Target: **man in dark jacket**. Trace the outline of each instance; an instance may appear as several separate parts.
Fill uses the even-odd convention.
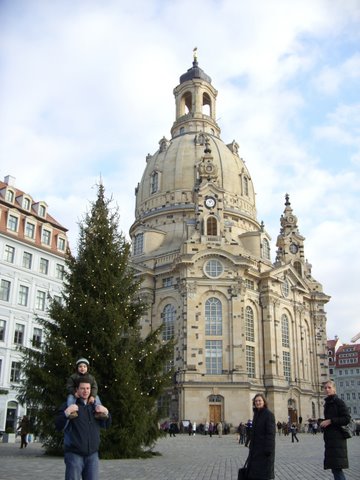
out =
[[[100,428],[106,428],[110,425],[111,419],[108,410],[102,405],[95,406],[88,402],[91,392],[91,381],[85,377],[79,380],[76,390],[78,397],[75,404],[68,406],[65,402],[58,412],[56,420],[56,429],[59,431],[64,430],[64,458],[66,467],[65,476],[65,480],[97,480],[99,473],[99,462],[98,453],[100,442]],[[71,413],[75,412],[79,413],[77,417],[71,419]],[[102,414],[103,419],[98,419],[99,415],[95,416],[95,413]]]
[[[324,469],[331,469],[335,480],[345,480],[345,476],[342,469],[348,468],[347,444],[340,427],[348,424],[351,418],[346,405],[336,394],[336,390],[335,383],[330,380],[325,383],[324,388],[326,395],[324,409],[324,416],[325,420],[321,422],[320,426],[324,431],[325,452],[324,465]]]

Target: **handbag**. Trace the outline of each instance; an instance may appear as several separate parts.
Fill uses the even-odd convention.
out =
[[[240,467],[238,471],[238,480],[247,480],[248,476],[248,462],[249,458],[248,457],[243,467]]]
[[[348,439],[352,437],[353,435],[353,433],[351,429],[349,423],[348,425],[342,426],[340,426],[340,430],[344,439]]]
[[[239,468],[238,473],[238,480],[247,480],[248,476],[248,470],[246,466]]]

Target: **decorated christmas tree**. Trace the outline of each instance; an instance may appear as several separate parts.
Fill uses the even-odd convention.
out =
[[[160,331],[154,331],[145,337],[141,337],[140,318],[146,311],[146,305],[139,297],[139,282],[129,262],[130,245],[118,230],[118,211],[110,209],[110,201],[105,199],[103,186],[99,185],[97,198],[81,223],[77,254],[73,256],[69,254],[62,301],[52,301],[49,313],[51,321],[38,319],[44,325],[45,339],[40,348],[23,348],[23,364],[24,380],[19,392],[19,400],[27,405],[36,420],[35,430],[41,437],[48,452],[60,451],[62,436],[54,431],[54,418],[57,409],[66,399],[65,383],[68,376],[73,373],[76,360],[82,356],[90,361],[90,371],[95,377],[99,386],[99,395],[103,404],[110,410],[112,417],[112,427],[103,434],[100,453],[103,458],[141,457],[147,449],[152,446],[159,435],[157,401],[167,386],[171,384],[172,372],[165,369],[173,355],[173,342],[162,343]]]

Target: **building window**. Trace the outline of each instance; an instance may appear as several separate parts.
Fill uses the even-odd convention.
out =
[[[286,380],[290,382],[291,378],[291,369],[290,356],[290,352],[283,352],[283,373]]]
[[[23,345],[24,339],[25,326],[22,324],[17,324],[15,325],[14,338],[14,344],[21,345]]]
[[[30,210],[30,207],[31,203],[29,198],[25,197],[23,199],[23,209],[28,210],[26,211]]]
[[[53,295],[53,301],[58,303],[61,304],[62,302],[62,297],[58,295]]]
[[[210,236],[217,236],[217,221],[215,217],[213,216],[212,216],[207,219],[207,224],[206,222],[207,228],[207,235]]]
[[[253,281],[249,279],[245,279],[245,287],[252,290],[255,290],[255,286],[254,281]]]
[[[245,327],[246,341],[250,341],[253,342],[255,341],[254,328],[254,316],[253,311],[251,307],[247,306],[245,310]]]
[[[9,301],[10,295],[10,281],[5,280],[1,280],[0,287],[0,300],[5,301]]]
[[[6,195],[6,201],[10,203],[13,203],[14,201],[15,195],[13,191],[8,189],[7,188]]]
[[[37,328],[35,327],[33,331],[33,337],[32,341],[33,347],[38,348],[42,347],[41,346],[42,340],[42,330],[41,328]]]
[[[287,317],[284,313],[281,318],[282,339],[282,346],[288,348],[289,348],[289,322]]]
[[[222,335],[222,305],[220,300],[213,297],[206,300],[205,307],[205,335]]]
[[[142,233],[135,235],[134,244],[134,255],[138,255],[143,253],[143,233]]]
[[[51,232],[48,230],[43,228],[42,231],[42,243],[49,246],[51,242]]]
[[[172,286],[173,284],[173,278],[171,277],[167,277],[162,280],[162,284],[163,288],[168,288]]]
[[[64,265],[58,264],[56,264],[55,278],[56,277],[58,279],[63,280],[65,271],[65,269]]]
[[[44,205],[39,205],[39,216],[40,216],[44,218],[46,214],[46,209]]]
[[[176,311],[174,306],[170,304],[169,304],[164,307],[163,314],[163,325],[164,325],[162,334],[163,340],[169,340],[173,338],[174,337],[175,325],[175,321]]]
[[[284,281],[281,286],[283,296],[286,297],[288,297],[290,288],[288,280],[285,277]]]
[[[49,264],[49,260],[48,260],[44,258],[40,258],[39,270],[41,272],[39,273],[46,274],[47,276],[48,272]]]
[[[253,378],[255,377],[255,347],[247,345],[246,348],[246,361],[247,371],[248,377]]]
[[[15,383],[19,383],[20,382],[21,364],[20,362],[14,362],[14,360],[11,364],[10,381],[11,382]]]
[[[243,178],[243,182],[244,192],[243,192],[245,196],[248,196],[249,195],[248,180],[248,179],[245,175]]]
[[[26,222],[25,231],[25,236],[31,239],[34,239],[35,237],[35,224],[28,222]]]
[[[206,374],[222,374],[222,340],[206,340],[205,346],[206,352]]]
[[[5,339],[6,323],[6,321],[4,320],[0,320],[0,341],[4,341]]]
[[[44,311],[45,309],[45,305],[46,293],[42,291],[38,290],[36,296],[35,308],[39,310]]]
[[[269,242],[265,237],[263,240],[263,258],[270,260],[270,246]]]
[[[8,228],[10,231],[17,232],[18,230],[18,217],[15,216],[10,214],[8,218]]]
[[[24,268],[31,269],[32,263],[32,254],[28,252],[24,252],[23,255],[23,260],[22,265]]]
[[[9,245],[5,245],[4,254],[4,260],[10,263],[14,263],[15,253],[15,248]]]
[[[151,194],[157,193],[159,184],[158,186],[159,177],[158,172],[153,172],[151,176],[151,184],[150,186]]]
[[[215,278],[220,276],[223,272],[223,266],[221,262],[218,260],[212,259],[208,261],[207,261],[205,265],[205,273],[210,277]]]
[[[58,249],[62,251],[65,251],[66,243],[65,239],[63,237],[59,237],[58,240]]]
[[[28,302],[29,287],[22,285],[20,285],[19,289],[18,304],[22,306],[27,306]]]

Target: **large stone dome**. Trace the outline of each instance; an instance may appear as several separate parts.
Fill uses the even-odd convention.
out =
[[[256,218],[255,194],[250,174],[238,152],[239,147],[235,141],[227,145],[220,139],[220,129],[215,120],[217,90],[212,87],[210,77],[201,70],[195,60],[192,67],[180,77],[180,83],[174,90],[176,105],[176,118],[171,130],[171,139],[162,138],[159,142],[159,149],[152,155],[148,155],[146,159],[147,164],[141,181],[136,190],[136,221],[131,229],[133,233],[137,225],[147,223],[150,219],[182,210],[196,212],[199,207],[199,195],[206,186],[222,206],[223,212],[235,217],[241,233],[260,228]],[[157,226],[150,222],[152,227]]]

